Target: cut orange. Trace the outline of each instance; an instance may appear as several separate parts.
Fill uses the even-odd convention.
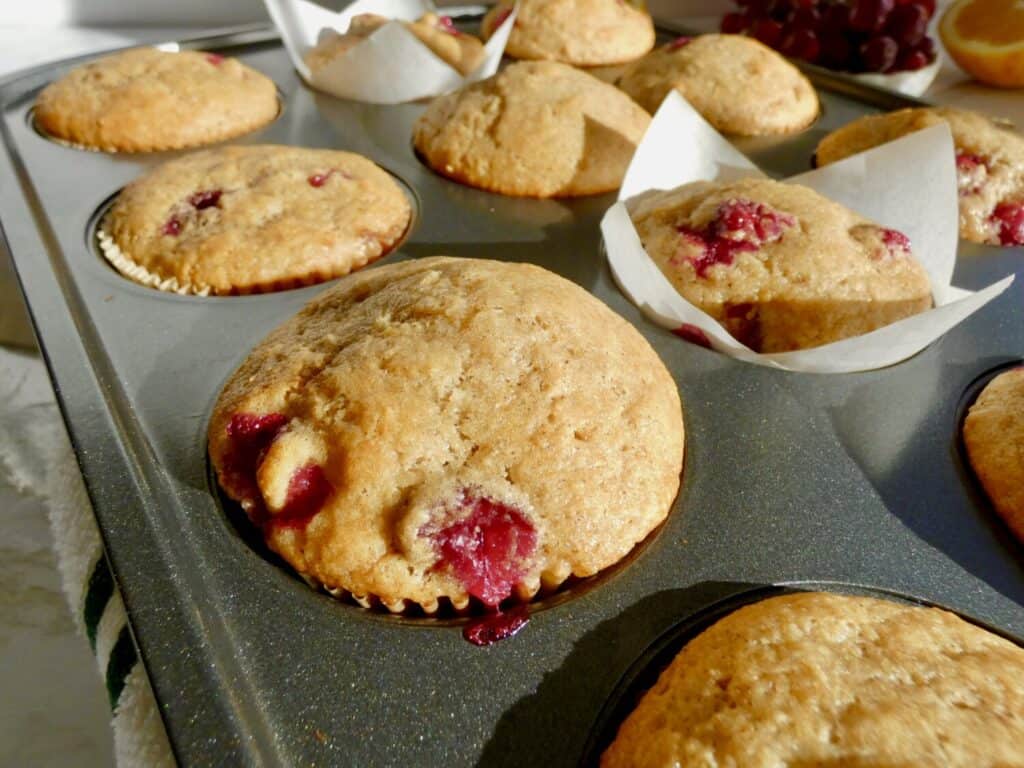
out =
[[[950,55],[961,68],[978,80],[991,85],[1010,88],[1024,87],[1024,0],[957,0],[943,14],[939,27],[941,39]]]

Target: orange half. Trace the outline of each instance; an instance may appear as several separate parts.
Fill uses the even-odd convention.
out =
[[[991,85],[1009,88],[1024,87],[1024,0],[958,0],[943,13],[938,32],[950,55],[961,68],[978,80]]]

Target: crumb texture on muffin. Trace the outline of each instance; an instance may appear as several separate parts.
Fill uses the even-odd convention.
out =
[[[1024,541],[1024,367],[1016,367],[999,374],[988,383],[970,409],[964,423],[963,432],[970,463],[997,512],[1019,540]]]
[[[142,152],[188,148],[213,143],[254,131],[275,119],[280,108],[275,85],[270,79],[233,58],[197,51],[165,52],[150,47],[123,51],[76,67],[41,92],[34,106],[34,118],[43,132],[76,145],[111,152]]]
[[[769,353],[809,348],[860,335],[932,307],[929,276],[913,255],[911,243],[902,233],[876,225],[804,186],[752,178],[730,183],[694,182],[669,191],[648,193],[626,203],[645,250],[683,297],[722,324],[731,335],[754,351]]]
[[[816,157],[818,165],[825,165],[943,122],[950,126],[956,150],[960,216],[959,227],[961,237],[972,242],[1011,246],[1024,244],[1024,135],[977,112],[946,107],[906,108],[890,113],[863,116],[829,134],[817,146]]]
[[[729,614],[687,644],[625,722],[601,762],[603,768],[665,768],[852,766],[859,768],[891,768],[895,766],[995,767],[1024,764],[1024,649],[945,611],[870,598],[821,593],[803,593],[765,599]]]
[[[488,606],[510,597],[524,599],[574,576],[587,577],[617,562],[666,518],[679,486],[683,444],[681,405],[675,383],[654,351],[633,327],[580,287],[533,265],[437,257],[374,268],[350,276],[316,299],[254,349],[222,391],[209,424],[209,451],[222,487],[261,525],[270,546],[308,580],[401,610],[412,602],[433,613],[444,601],[462,608],[473,598]]]
[[[754,39],[741,35],[708,34],[690,38],[682,38],[659,47],[627,68],[616,84],[652,115],[671,91],[676,89],[715,129],[728,134],[753,136],[791,133],[805,128],[815,120],[819,112],[819,102],[813,86],[797,68],[776,52]]]
[[[596,194],[617,189],[651,117],[619,90],[567,65],[554,62],[521,62],[510,65],[494,76],[433,100],[414,126],[414,144],[431,168],[464,184],[508,195],[543,197],[561,197]]]
[[[576,66],[600,66],[624,63],[635,59],[650,51],[656,41],[652,17],[645,11],[624,0],[519,0],[517,16],[505,49],[506,55],[520,59],[559,61]],[[511,0],[500,0],[484,17],[481,30],[484,39],[488,39],[509,14],[514,4]]]
[[[240,294],[269,291],[315,283],[349,273],[390,251],[408,228],[411,216],[409,198],[389,174],[362,156],[348,152],[267,145],[207,149],[164,163],[125,187],[101,223],[101,246],[114,266],[131,279],[168,290],[189,293]]]

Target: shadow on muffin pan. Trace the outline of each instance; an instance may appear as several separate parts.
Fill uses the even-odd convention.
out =
[[[260,296],[307,288],[316,285],[325,285],[335,280],[341,279],[344,275],[321,280],[298,283],[291,283],[270,289],[246,293],[216,294],[204,295],[190,292],[184,293],[141,283],[122,273],[104,254],[99,235],[101,223],[124,188],[115,191],[100,203],[88,220],[84,234],[86,246],[104,266],[130,285],[165,296],[170,296],[182,299],[202,301]],[[378,164],[376,165],[391,176],[405,195],[410,205],[410,218],[405,231],[388,252],[352,272],[357,272],[383,262],[397,252],[404,246],[419,223],[422,206],[421,201],[414,187],[392,170]]]
[[[258,526],[249,519],[239,503],[227,496],[219,485],[212,463],[207,454],[206,465],[209,491],[219,510],[242,542],[269,565],[280,569],[295,581],[305,585],[329,600],[328,606],[337,606],[350,612],[347,616],[382,621],[395,625],[408,625],[461,628],[495,612],[473,597],[468,607],[462,610],[456,609],[447,599],[441,598],[438,612],[428,615],[416,603],[408,602],[409,607],[400,613],[393,613],[377,600],[363,604],[342,590],[331,591],[299,574],[282,558],[268,547]],[[530,615],[563,605],[600,587],[606,587],[620,574],[634,564],[659,537],[675,510],[617,563],[592,576],[585,578],[571,577],[554,591],[546,593],[542,590],[536,598],[524,604],[509,599],[499,607],[504,612],[520,605],[527,605]]]
[[[768,585],[722,582],[698,584],[694,589],[701,588],[714,600],[681,620],[665,632],[642,652],[618,682],[595,721],[588,737],[580,765],[587,768],[599,766],[601,756],[614,740],[621,725],[638,704],[644,694],[654,686],[661,674],[690,641],[737,609],[773,597],[802,592],[821,592],[878,598],[905,604],[942,609],[955,614],[965,621],[1023,647],[1023,639],[945,606],[886,589],[838,582],[799,582]],[[728,596],[715,599],[715,594]]]

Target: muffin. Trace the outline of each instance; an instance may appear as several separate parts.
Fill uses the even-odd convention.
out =
[[[732,612],[689,642],[626,720],[600,762],[603,768],[738,766],[762,768],[781,766],[854,766],[864,768],[906,766],[945,766],[949,768],[1024,765],[1024,649],[944,611],[870,598],[821,593],[800,593],[766,599]]]
[[[435,99],[414,124],[415,147],[429,166],[443,175],[471,186],[508,195],[539,197],[563,197],[596,194],[617,189],[651,117],[619,90],[567,65],[554,62],[520,62],[508,66],[494,76]]]
[[[977,112],[943,107],[904,109],[889,113],[864,116],[827,135],[819,144],[816,151],[816,163],[825,165],[925,128],[945,122],[950,126],[955,146],[960,208],[960,236],[969,241],[1005,246],[1024,245],[1024,136],[1012,129],[998,124]]]
[[[505,49],[506,55],[519,59],[559,61],[576,66],[598,66],[623,63],[636,59],[651,50],[655,41],[653,21],[648,13],[623,0],[519,0],[517,16]],[[509,15],[515,3],[510,0],[500,0],[484,17],[481,28],[482,37],[487,40]]]
[[[721,323],[736,339],[754,351],[768,353],[814,347],[865,333],[930,308],[932,300],[928,275],[912,254],[910,241],[902,233],[879,226],[801,185],[751,178],[730,183],[694,182],[669,191],[648,193],[626,203],[645,250],[684,298]]]
[[[818,98],[811,84],[798,69],[776,52],[754,39],[742,35],[708,34],[695,37],[682,37],[660,47],[627,68],[616,84],[649,112],[655,112],[669,92],[676,89],[713,126],[723,133],[745,136],[756,136],[791,133],[805,128],[815,120],[819,112]]]
[[[509,598],[525,601],[543,588],[554,589],[571,576],[588,577],[619,561],[665,519],[679,487],[683,447],[681,406],[675,384],[654,351],[634,328],[581,288],[534,265],[451,258],[427,258],[370,269],[351,276],[314,300],[260,344],[228,381],[214,408],[208,432],[210,457],[222,487],[261,528],[269,545],[301,575],[335,593],[400,612],[415,604],[431,614],[441,606],[497,605]]]
[[[279,110],[276,87],[270,79],[232,58],[196,51],[166,52],[151,48],[139,48],[107,56],[75,68],[40,92],[34,107],[34,119],[41,130],[54,137],[84,147],[110,152],[142,152],[187,148],[213,143],[254,131],[275,119]]]
[[[963,427],[964,439],[970,463],[997,512],[1017,537],[1024,542],[1024,367],[1017,367],[1000,374],[990,381],[970,408]]]
[[[450,17],[427,13],[415,22],[400,22],[441,59],[465,76],[474,71],[481,63],[484,57],[483,45],[479,39],[471,35],[465,34],[456,29]],[[353,17],[345,34],[329,33],[305,54],[305,62],[314,74],[343,55],[391,20],[376,14],[360,14]]]
[[[252,146],[207,149],[164,163],[124,188],[100,223],[98,237],[103,254],[126,278],[167,291],[205,295],[254,293],[305,285],[344,275],[391,251],[408,227],[412,213],[408,197],[390,175],[364,157],[347,152],[279,146]]]

